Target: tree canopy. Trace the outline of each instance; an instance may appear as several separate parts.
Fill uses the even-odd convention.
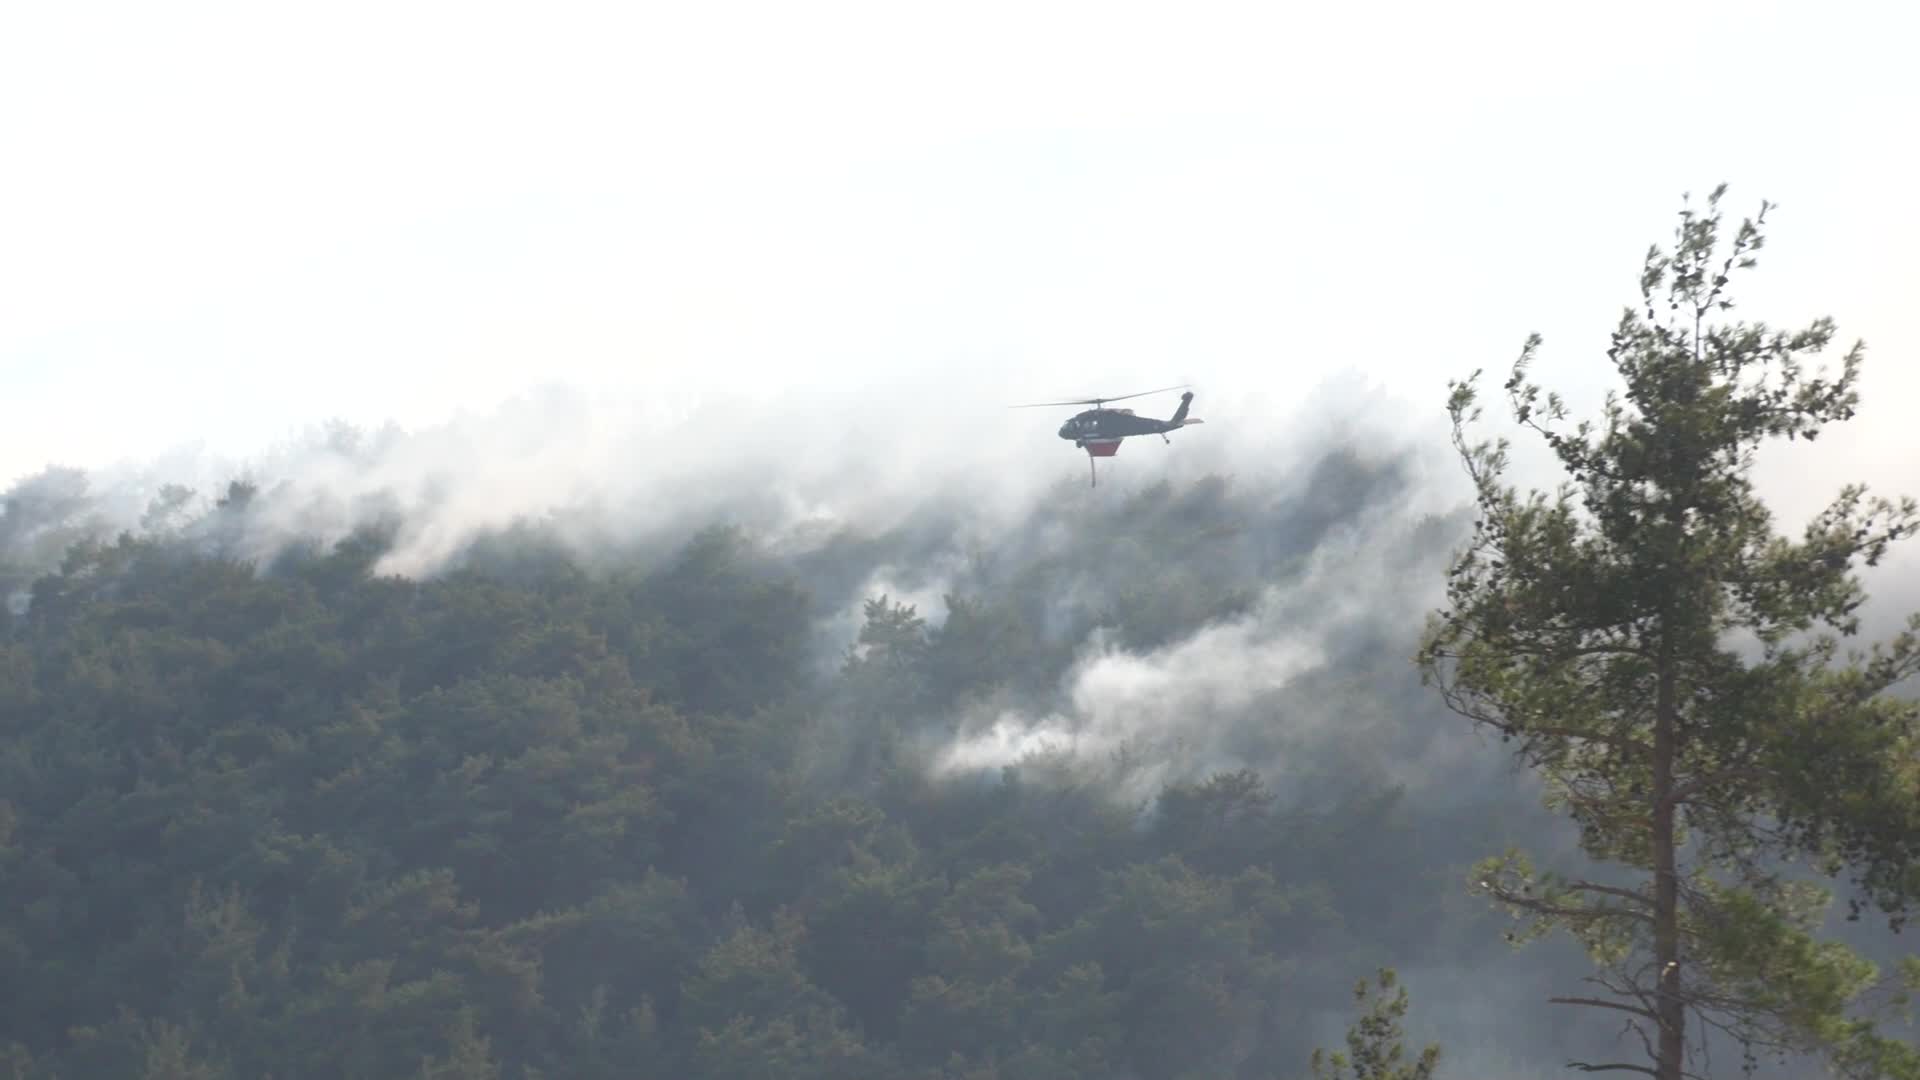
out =
[[[231,546],[265,496],[237,487],[195,519],[181,491],[163,493],[146,533],[73,540],[58,568],[22,579],[32,598],[0,640],[0,1047],[17,1077],[783,1077],[965,1078],[1294,1076],[1304,1073],[1324,1015],[1340,1010],[1352,973],[1386,963],[1386,937],[1442,948],[1414,905],[1381,903],[1376,877],[1392,855],[1355,859],[1339,840],[1361,819],[1382,851],[1419,852],[1404,816],[1343,806],[1289,807],[1250,769],[1168,781],[1145,808],[1039,765],[954,780],[930,776],[906,742],[966,696],[1056,680],[1071,657],[1038,622],[1075,562],[1041,555],[951,599],[938,625],[898,600],[875,595],[838,670],[816,669],[817,605],[807,586],[737,529],[708,529],[658,557],[591,567],[533,533],[490,539],[458,568],[421,581],[373,572],[395,531],[372,526],[329,546],[293,545],[261,564]],[[1141,640],[1166,640],[1243,609],[1249,582],[1221,573],[1220,544],[1177,528],[1189,551],[1161,560],[1162,578],[1085,615]],[[1138,513],[1146,544],[1175,518]],[[1388,806],[1392,792],[1362,789],[1352,805]],[[1432,876],[1452,864],[1433,854],[1406,867]],[[1151,599],[1195,581],[1178,607]]]

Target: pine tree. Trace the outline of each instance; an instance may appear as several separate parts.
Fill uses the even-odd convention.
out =
[[[1350,1026],[1346,1040],[1347,1053],[1315,1051],[1310,1062],[1314,1080],[1432,1080],[1441,1052],[1439,1046],[1431,1043],[1410,1060],[1406,1057],[1402,1020],[1408,1008],[1408,994],[1392,969],[1382,969],[1376,975],[1377,990],[1363,980],[1357,984],[1353,995],[1363,1014]]]
[[[1863,486],[1846,486],[1795,542],[1777,534],[1749,475],[1757,447],[1770,439],[1814,440],[1824,425],[1854,416],[1863,345],[1846,352],[1837,378],[1802,366],[1834,341],[1830,318],[1789,333],[1760,324],[1712,322],[1730,309],[1729,276],[1754,267],[1768,205],[1740,226],[1722,255],[1721,186],[1702,213],[1683,205],[1673,253],[1650,249],[1640,280],[1641,303],[1623,313],[1607,353],[1626,388],[1609,394],[1600,420],[1565,430],[1566,406],[1526,378],[1541,339],[1530,337],[1505,386],[1517,423],[1542,437],[1568,476],[1555,494],[1521,494],[1503,482],[1508,440],[1469,442],[1465,426],[1479,418],[1474,377],[1450,385],[1455,445],[1476,487],[1480,521],[1449,573],[1448,606],[1431,618],[1418,662],[1451,708],[1496,731],[1546,780],[1550,804],[1573,817],[1588,855],[1635,872],[1624,885],[1536,873],[1517,851],[1481,865],[1475,883],[1526,923],[1516,940],[1562,929],[1581,939],[1596,965],[1592,993],[1553,1000],[1619,1012],[1641,1036],[1651,1064],[1583,1065],[1681,1080],[1711,1029],[1735,1038],[1747,1051],[1828,1052],[1834,1061],[1888,1072],[1913,1067],[1912,1051],[1884,1041],[1849,1008],[1877,976],[1871,964],[1812,935],[1830,894],[1788,869],[1798,859],[1830,877],[1844,873],[1899,926],[1920,884],[1919,704],[1885,693],[1920,668],[1920,615],[1891,643],[1839,657],[1839,638],[1855,635],[1864,592],[1854,573],[1920,527],[1914,500],[1869,499]]]

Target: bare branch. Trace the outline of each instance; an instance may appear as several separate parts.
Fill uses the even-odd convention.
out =
[[[1634,1006],[1595,998],[1573,997],[1551,997],[1546,1000],[1550,1003],[1589,1006],[1606,1008],[1625,1012],[1658,1022],[1658,1016],[1651,1011]]]
[[[1652,1068],[1628,1063],[1615,1063],[1593,1064],[1583,1062],[1571,1061],[1566,1064],[1569,1069],[1576,1069],[1584,1072],[1629,1071],[1657,1077],[1658,1075]]]
[[[1645,657],[1649,654],[1644,648],[1625,642],[1596,644],[1581,646],[1529,646],[1516,642],[1502,642],[1500,646],[1505,654],[1517,656],[1535,656],[1566,660],[1598,656],[1622,656]]]
[[[1496,899],[1536,914],[1578,919],[1626,918],[1651,923],[1652,915],[1645,912],[1606,907],[1586,908],[1574,908],[1551,904],[1529,897],[1513,894],[1496,886],[1488,889]]]
[[[1522,727],[1494,720],[1475,717],[1505,733],[1511,733],[1517,738],[1527,738],[1537,736],[1580,739],[1605,745],[1630,749],[1642,752],[1649,752],[1649,748],[1642,742],[1626,737],[1603,732],[1553,726],[1529,725]]]
[[[1604,794],[1590,794],[1577,788],[1572,780],[1556,794],[1568,802],[1596,812],[1618,811],[1621,805],[1628,801],[1612,789]],[[1651,823],[1641,818],[1619,818],[1613,823],[1620,828],[1651,829]]]
[[[1689,1002],[1689,1006],[1702,1025],[1718,1031],[1750,1048],[1779,1053],[1805,1052],[1813,1047],[1813,1043],[1803,1039],[1791,1039],[1785,1035],[1768,1034],[1764,1029],[1745,1019],[1730,1022],[1719,1017],[1716,1010],[1740,1016],[1741,1003],[1729,1001],[1725,1004],[1716,1005],[1713,1009],[1705,1008],[1695,1002]],[[1754,1006],[1753,1012],[1772,1012]]]
[[[1565,884],[1570,891],[1590,892],[1618,897],[1651,907],[1652,899],[1632,890],[1583,881],[1576,881]]]
[[[1657,1059],[1658,1055],[1653,1043],[1646,1030],[1637,1021],[1628,1021],[1634,1033],[1641,1041],[1646,1054],[1651,1059]]]
[[[1633,975],[1625,975],[1627,982],[1617,985],[1600,975],[1587,976],[1583,981],[1598,985],[1609,992],[1622,997],[1632,997],[1640,1002],[1646,1015],[1651,1016],[1657,1012],[1657,1004],[1653,995],[1639,985]],[[1634,1024],[1635,1031],[1639,1031],[1638,1025]]]

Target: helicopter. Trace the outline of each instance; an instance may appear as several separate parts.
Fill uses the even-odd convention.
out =
[[[1094,408],[1080,412],[1063,423],[1057,434],[1062,438],[1073,440],[1076,447],[1084,449],[1088,452],[1092,486],[1097,487],[1097,470],[1094,458],[1115,456],[1122,440],[1128,437],[1158,434],[1168,443],[1167,433],[1185,426],[1203,423],[1200,419],[1188,417],[1188,411],[1194,395],[1191,391],[1183,392],[1177,411],[1167,420],[1136,416],[1132,408],[1110,409],[1103,407],[1106,403],[1184,388],[1175,386],[1121,396],[1018,405],[1013,408],[1069,406],[1091,404]]]

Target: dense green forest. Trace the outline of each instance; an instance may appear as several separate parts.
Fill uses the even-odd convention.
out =
[[[1316,744],[1310,768],[1280,769],[1289,709],[1351,721],[1433,713],[1409,671],[1406,630],[1351,623],[1290,699],[1248,703],[1237,716],[1240,767],[1209,769],[1199,757],[1140,797],[1116,795],[1126,756],[1036,752],[1010,764],[931,770],[929,747],[960,737],[973,703],[1043,702],[1096,633],[1141,653],[1254,611],[1265,584],[1308,586],[1316,549],[1343,546],[1365,512],[1408,486],[1396,465],[1339,452],[1285,497],[1237,492],[1225,479],[1093,505],[1063,497],[996,549],[974,549],[938,613],[860,593],[871,570],[927,543],[922,525],[776,552],[741,529],[715,525],[673,544],[580,553],[539,522],[481,538],[445,571],[416,581],[374,570],[406,522],[373,522],[332,543],[285,544],[268,560],[244,558],[250,527],[271,520],[271,494],[238,482],[212,503],[162,491],[142,526],[104,537],[83,478],[56,469],[15,486],[5,519],[13,598],[0,647],[2,1042],[17,1076],[1293,1077],[1342,1034],[1354,981],[1383,966],[1491,962],[1499,935],[1460,893],[1461,874],[1502,828],[1469,793],[1415,807],[1378,758],[1424,746]],[[1429,573],[1458,522],[1409,520],[1392,542],[1420,543],[1406,572]],[[848,602],[861,614],[851,638],[833,633]]]
[[[165,490],[142,526],[111,533],[81,476],[55,469],[16,485],[6,505],[8,612],[0,645],[0,882],[9,901],[0,917],[0,1039],[15,1077],[1303,1077],[1312,1053],[1342,1043],[1355,980],[1385,966],[1408,972],[1411,1031],[1444,1042],[1443,1073],[1505,1076],[1557,1065],[1613,1028],[1542,1006],[1550,973],[1579,970],[1574,950],[1507,951],[1499,919],[1464,889],[1473,862],[1513,841],[1584,866],[1522,775],[1436,707],[1408,663],[1417,609],[1463,522],[1399,513],[1412,480],[1400,463],[1337,451],[1283,495],[1211,481],[1092,503],[1063,493],[1015,531],[956,560],[934,556],[959,535],[952,520],[784,547],[722,524],[674,541],[582,550],[542,522],[480,537],[441,572],[413,580],[375,570],[407,522],[388,518],[323,544],[276,533],[272,496],[238,482],[210,503]],[[1324,644],[1316,661],[1250,701],[1179,698],[1195,725],[1085,749],[1037,747],[969,767],[934,767],[992,717],[1073,715],[1075,675],[1102,658],[1170,656],[1188,685],[1205,688],[1209,658],[1179,650],[1223,626],[1293,630]],[[879,566],[911,589],[929,584],[911,567],[945,567],[946,599],[932,612],[864,591]],[[1100,702],[1079,702],[1079,733],[1098,733]]]

